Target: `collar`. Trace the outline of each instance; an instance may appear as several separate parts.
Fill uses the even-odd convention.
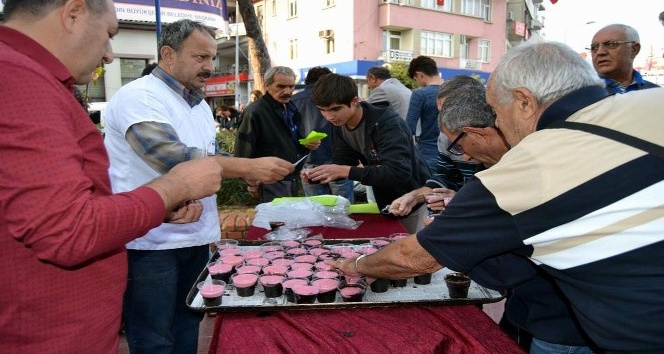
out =
[[[173,77],[167,73],[157,65],[152,72],[153,75],[158,78],[179,95],[185,100],[190,107],[193,107],[197,105],[202,101],[205,96],[202,90],[198,89],[189,90],[183,85]]]
[[[538,122],[536,130],[540,130],[545,128],[552,123],[558,121],[564,121],[576,112],[601,100],[611,95],[603,86],[589,86],[574,91],[557,100],[544,111]]]
[[[8,27],[0,25],[0,41],[5,43],[17,52],[27,56],[50,72],[53,76],[70,90],[72,90],[76,80],[62,62],[43,46],[31,38],[18,31]]]
[[[601,77],[605,82],[608,87],[614,89],[618,93],[624,93],[636,89],[641,88],[639,87],[645,84],[644,80],[638,71],[632,69],[632,82],[627,85],[622,84],[622,83],[607,77]]]

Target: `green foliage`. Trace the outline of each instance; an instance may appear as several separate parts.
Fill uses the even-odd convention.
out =
[[[217,195],[217,204],[219,207],[232,206],[257,206],[258,200],[252,197],[247,191],[247,186],[245,181],[240,178],[234,178],[232,179],[223,179],[222,181],[221,188]],[[217,134],[216,138],[220,148],[225,151],[234,154],[235,150],[236,131],[222,131]]]
[[[390,71],[392,77],[397,79],[410,89],[414,89],[419,87],[418,83],[414,80],[408,76],[408,69],[409,63],[404,61],[396,61],[387,65]]]

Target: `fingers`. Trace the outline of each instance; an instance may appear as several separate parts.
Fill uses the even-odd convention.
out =
[[[198,221],[203,211],[203,204],[199,201],[189,201],[184,204],[176,210],[169,213],[166,216],[165,222],[177,224],[182,224],[194,222]]]

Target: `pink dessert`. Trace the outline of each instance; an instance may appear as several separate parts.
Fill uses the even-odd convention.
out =
[[[286,248],[289,248],[298,247],[301,245],[299,241],[293,240],[285,240],[287,241],[282,241],[282,246]]]
[[[313,268],[313,264],[311,263],[299,263],[295,262],[297,263],[292,263],[290,266],[291,270],[312,270]]]
[[[273,286],[282,283],[284,279],[284,277],[279,275],[265,275],[260,278],[260,280],[261,284],[267,286]]]
[[[324,278],[328,279],[333,278],[338,278],[338,273],[334,271],[319,271],[314,274],[314,276],[317,278]]]
[[[286,274],[288,270],[286,266],[276,265],[270,265],[263,268],[263,273],[266,274],[280,275],[284,275]]]
[[[277,251],[280,251],[284,248],[279,244],[267,244],[267,243],[261,246],[260,245],[260,250],[264,252],[265,253]]]
[[[324,262],[318,262],[315,264],[315,268],[320,271],[323,270],[330,271],[334,270],[334,267]]]
[[[360,287],[355,286],[353,287],[344,287],[340,289],[340,294],[344,297],[351,297],[359,294],[365,291],[364,289]]]
[[[378,239],[374,239],[370,240],[370,243],[375,246],[380,248],[386,246],[390,244],[390,241],[386,239],[380,238]]]
[[[236,248],[226,248],[224,249],[219,249],[219,253],[221,257],[236,255],[240,255],[241,254],[241,250]]]
[[[300,285],[307,285],[307,280],[303,279],[295,278],[297,279],[288,279],[284,281],[282,285],[283,285],[284,288],[291,289],[295,286]]]
[[[337,290],[336,289],[338,285],[338,281],[335,279],[319,279],[312,282],[312,285],[316,286],[319,288],[319,292],[325,292],[333,290]]]
[[[221,296],[224,292],[224,287],[223,285],[213,284],[204,284],[199,290],[199,292],[203,297],[212,298]]]
[[[260,273],[261,269],[261,267],[260,266],[250,265],[246,265],[239,267],[236,269],[237,273],[242,273],[240,274],[248,273],[252,273],[256,274]]]
[[[319,290],[318,287],[311,285],[296,285],[291,288],[293,292],[299,295],[307,296],[310,295],[314,295],[318,294]]]
[[[221,263],[216,262],[214,263],[208,267],[208,270],[211,275],[217,274],[228,273],[232,271],[232,267],[233,267],[231,264]]]
[[[305,248],[301,247],[297,247],[295,248],[291,248],[286,251],[288,253],[286,254],[297,255],[302,255],[307,253],[309,251]]]
[[[275,265],[288,267],[295,262],[294,261],[294,260],[286,258],[276,258],[278,259],[273,259],[271,262],[272,265]]]
[[[310,254],[304,254],[306,255],[301,255],[297,256],[294,258],[295,262],[302,263],[310,263],[312,264],[316,262],[318,257]]]
[[[330,260],[334,260],[338,258],[339,257],[335,257],[332,253],[325,253],[327,254],[322,254],[318,256],[318,259],[321,261]]]
[[[236,287],[243,288],[251,287],[255,285],[257,281],[258,277],[254,274],[236,274],[233,278],[233,283]]]
[[[228,256],[226,256],[221,258],[221,262],[223,263],[230,264],[234,266],[238,266],[242,264],[244,261],[244,257],[240,256],[232,255]]]
[[[355,258],[360,256],[362,254],[352,251],[354,252],[348,252],[341,254],[343,258]]]
[[[323,255],[321,254],[326,254],[330,252],[328,249],[324,248],[320,248],[316,247],[318,248],[313,248],[309,249],[308,253],[311,255],[318,256]]]
[[[281,251],[271,251],[266,253],[265,253],[263,257],[269,260],[272,260],[277,258],[281,258],[285,256],[286,254],[285,252]]]
[[[287,276],[290,278],[306,278],[310,277],[313,273],[313,272],[309,270],[305,270],[301,269],[303,270],[293,270],[287,273]]]
[[[259,266],[263,267],[268,265],[269,264],[269,260],[265,258],[259,257],[261,258],[254,258],[248,259],[246,260],[246,264],[251,265]]]
[[[367,255],[377,252],[375,251],[379,250],[374,247],[370,246],[367,246],[363,247],[359,250],[361,254]]]
[[[323,244],[323,241],[318,239],[308,239],[303,242],[303,244],[312,247],[319,246]]]
[[[251,249],[243,252],[242,255],[243,255],[245,259],[251,259],[258,258],[262,257],[263,253],[261,250],[257,249]]]
[[[332,246],[332,251],[334,252],[342,255],[349,252],[353,252],[353,246],[349,244],[350,245],[343,245],[340,244]]]

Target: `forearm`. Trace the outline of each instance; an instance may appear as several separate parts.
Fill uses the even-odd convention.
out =
[[[343,272],[349,274],[354,274],[358,273],[368,276],[377,278],[398,279],[405,279],[418,275],[432,273],[444,267],[440,264],[418,243],[415,234],[395,242],[375,253],[364,257],[357,262],[353,259],[349,259],[332,262],[332,264]]]

